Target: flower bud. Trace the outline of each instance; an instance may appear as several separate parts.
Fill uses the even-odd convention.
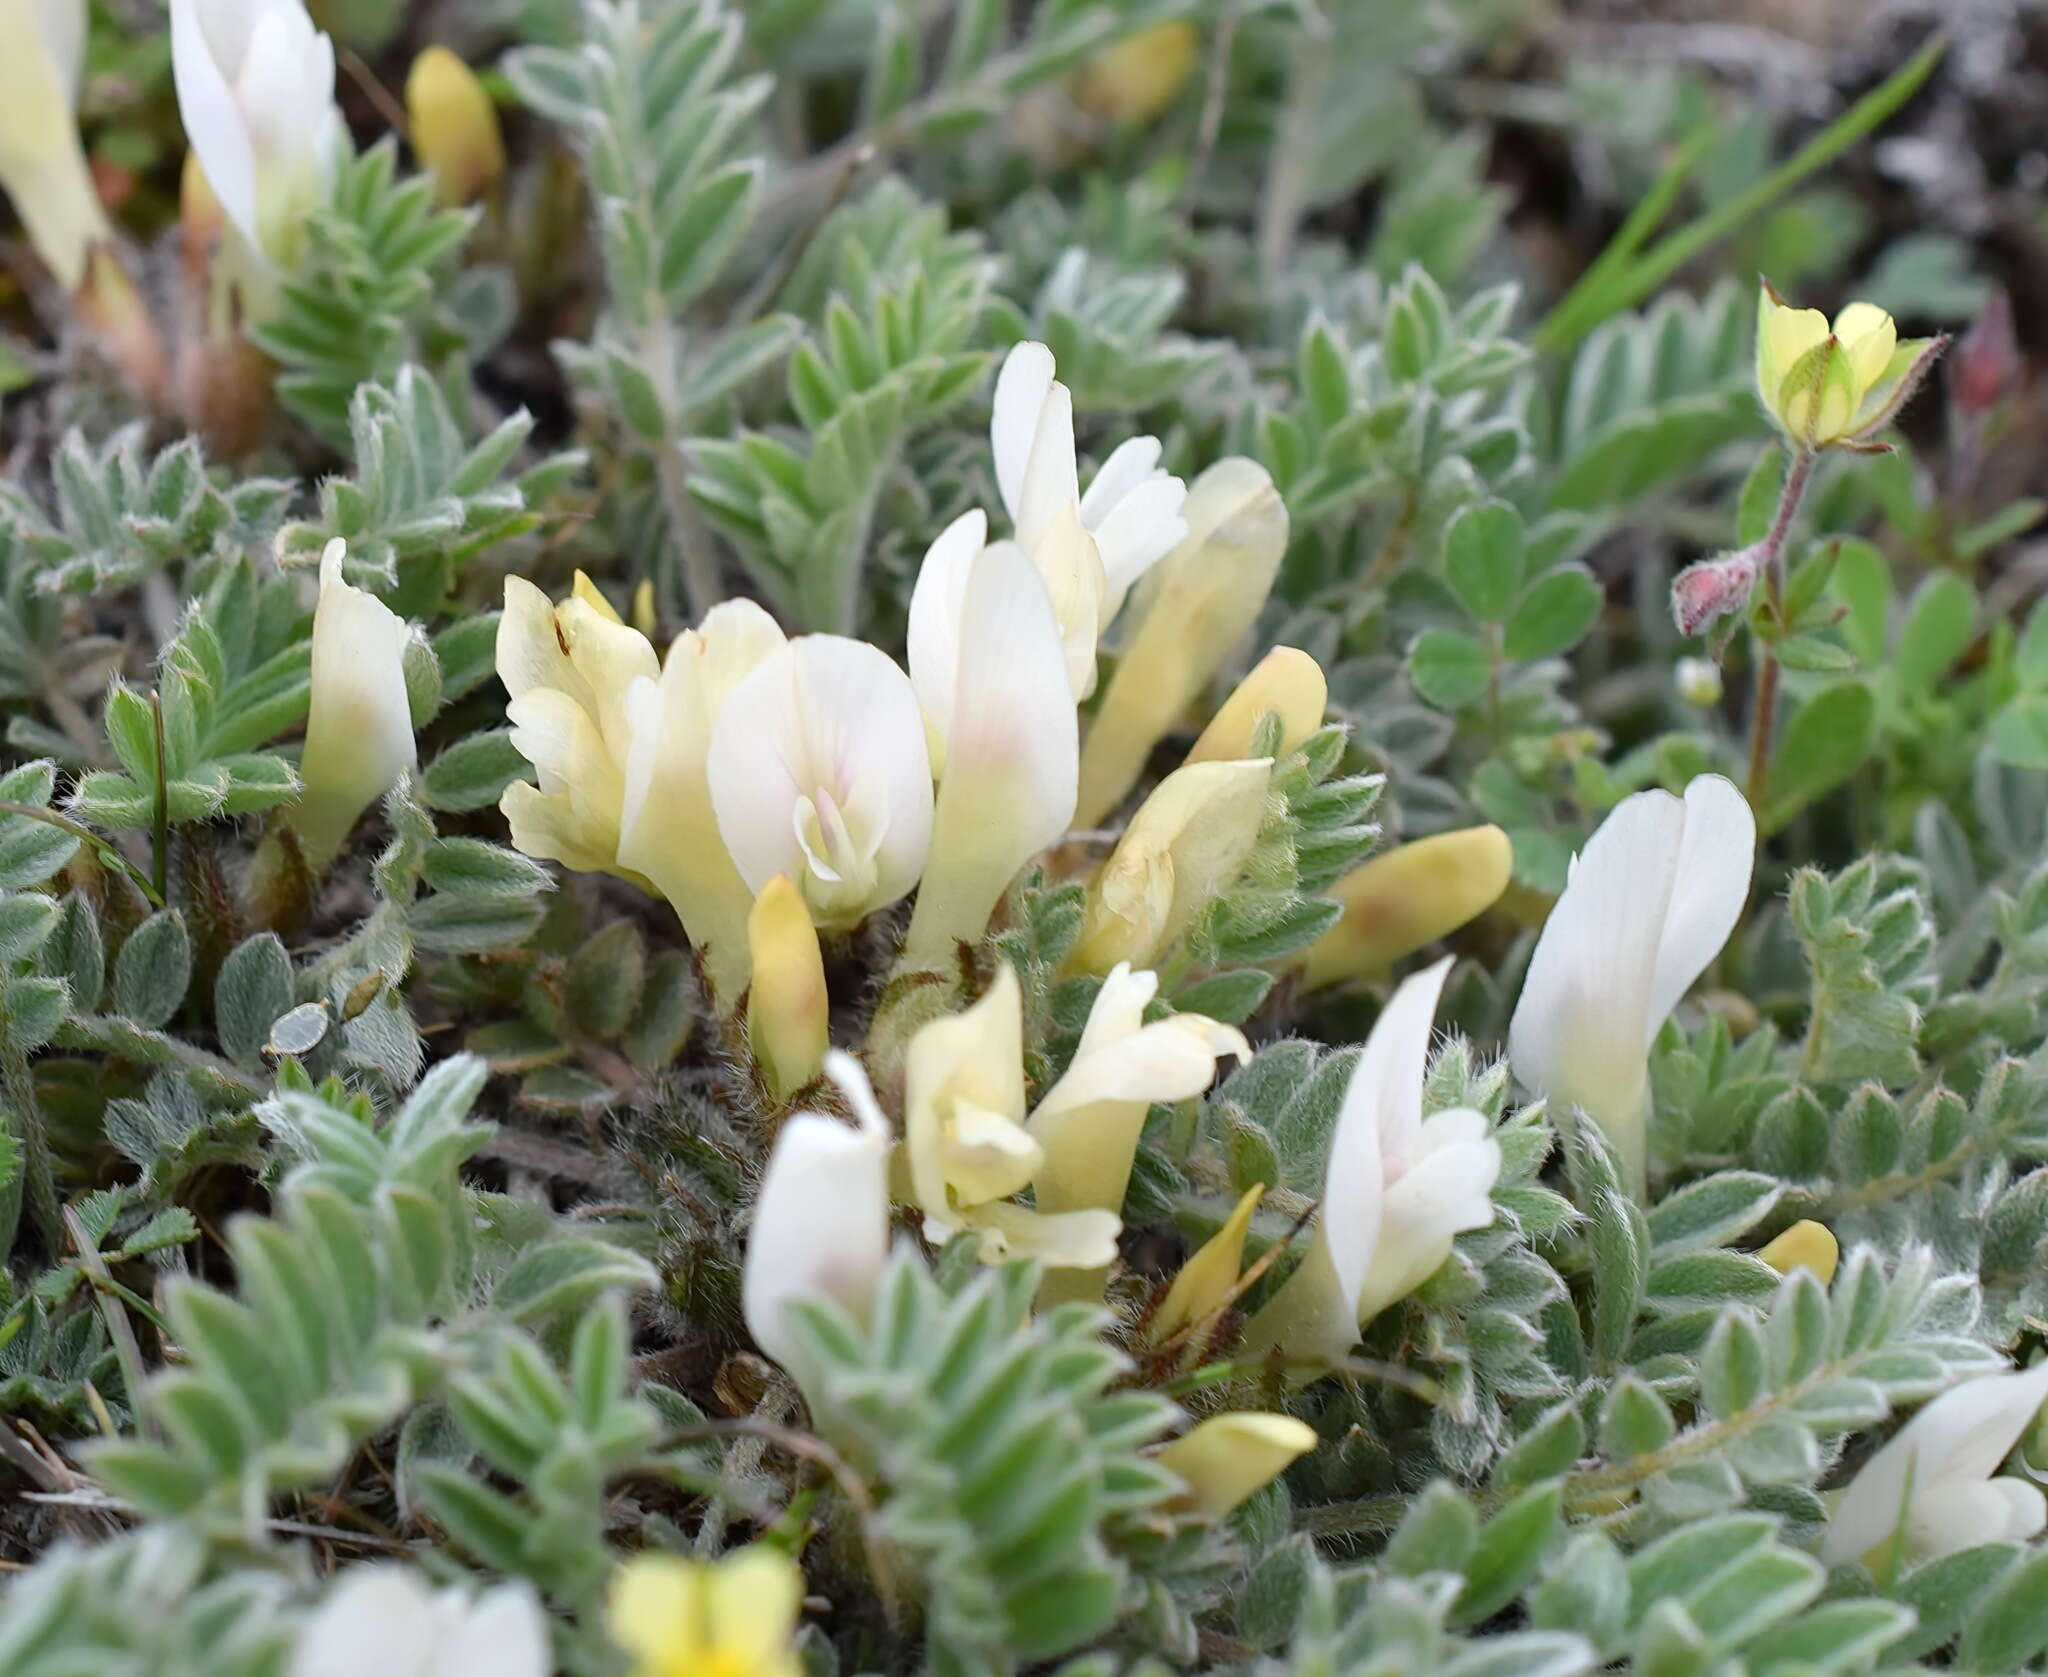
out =
[[[763,1351],[788,1367],[796,1346],[784,1316],[789,1302],[812,1295],[828,1296],[862,1319],[866,1316],[887,1259],[889,1228],[888,1164],[891,1134],[857,1062],[841,1052],[826,1055],[825,1065],[855,1110],[857,1127],[817,1113],[798,1113],[779,1132],[755,1203],[743,1268],[742,1307],[749,1331]]]
[[[1241,876],[1263,824],[1272,760],[1192,763],[1167,776],[1140,807],[1090,888],[1083,928],[1070,960],[1077,970],[1105,974],[1120,962],[1150,969],[1206,906],[1229,891]]]
[[[300,768],[302,792],[289,817],[310,867],[317,871],[333,858],[364,809],[416,765],[416,750],[405,676],[406,646],[411,635],[405,623],[377,598],[343,580],[344,541],[330,540],[321,558],[319,594],[311,636],[310,701]]]
[[[1760,1249],[1757,1257],[1784,1276],[1803,1269],[1813,1274],[1824,1287],[1832,1282],[1839,1259],[1839,1244],[1832,1231],[1820,1222],[1808,1219],[1796,1222]]]
[[[301,0],[172,0],[170,15],[173,78],[188,140],[238,242],[242,276],[264,301],[276,286],[278,269],[291,267],[302,251],[307,213],[318,205],[345,151],[347,139],[334,98],[335,62],[332,41],[315,27]]]
[[[1147,1344],[1159,1346],[1187,1327],[1210,1320],[1225,1308],[1241,1278],[1244,1245],[1249,1225],[1267,1185],[1260,1183],[1245,1191],[1219,1230],[1186,1260],[1144,1329]]]
[[[1398,961],[1459,928],[1495,904],[1507,887],[1512,869],[1512,845],[1502,828],[1486,825],[1431,836],[1404,844],[1363,864],[1332,887],[1328,894],[1344,905],[1340,920],[1308,950],[1302,985],[1309,990],[1385,971]]]
[[[786,1098],[818,1076],[829,1043],[828,1022],[829,1001],[818,936],[800,893],[785,873],[768,880],[755,902],[747,923],[753,975],[748,1008],[749,1042],[765,1083],[778,1099]]]
[[[1200,41],[1192,24],[1180,18],[1138,30],[1094,52],[1075,75],[1069,92],[1075,106],[1089,116],[1113,125],[1139,127],[1150,123],[1173,103],[1195,67]]]
[[[1280,717],[1281,733],[1278,750],[1283,756],[1297,748],[1322,725],[1327,707],[1327,682],[1321,667],[1311,655],[1292,647],[1276,646],[1255,666],[1224,703],[1189,752],[1186,762],[1239,759],[1250,756],[1259,724],[1268,713]]]
[[[507,162],[498,117],[489,95],[470,67],[448,48],[433,44],[422,51],[414,61],[405,84],[405,101],[412,146],[421,166],[434,174],[438,199],[443,205],[460,206],[482,198],[503,176]]]
[[[1182,1505],[1202,1520],[1220,1521],[1319,1443],[1315,1430],[1296,1418],[1274,1413],[1232,1412],[1212,1416],[1198,1423],[1190,1432],[1164,1446],[1154,1459],[1184,1481],[1189,1489]]]
[[[1672,582],[1671,596],[1673,618],[1678,631],[1685,636],[1697,635],[1720,618],[1741,612],[1746,606],[1758,576],[1759,559],[1755,548],[1747,548],[1689,565]]]
[[[1718,705],[1723,696],[1724,688],[1720,667],[1711,659],[1686,657],[1678,659],[1674,667],[1674,684],[1680,696],[1688,703],[1704,709]]]
[[[1076,821],[1083,826],[1095,825],[1124,798],[1139,776],[1154,745],[1175,725],[1255,622],[1268,596],[1288,544],[1289,522],[1286,507],[1266,470],[1249,459],[1232,456],[1214,464],[1193,482],[1182,510],[1188,533],[1143,579],[1133,603],[1134,626],[1126,633],[1121,658],[1083,744]]]
[[[2016,389],[2023,365],[2016,341],[2011,301],[2004,289],[1993,289],[1973,323],[1957,341],[1950,367],[1950,394],[1957,413],[1966,420],[1982,422]]]
[[[66,292],[75,291],[84,277],[89,249],[109,236],[108,224],[81,143],[75,113],[85,54],[87,23],[85,0],[0,0],[0,39],[8,56],[4,99],[0,99],[0,185],[37,252]]]

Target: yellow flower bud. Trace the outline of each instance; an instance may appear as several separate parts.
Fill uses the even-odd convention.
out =
[[[1830,1229],[1815,1220],[1800,1220],[1789,1227],[1758,1251],[1759,1258],[1782,1275],[1789,1275],[1800,1268],[1810,1271],[1824,1287],[1831,1283],[1839,1261],[1839,1243]]]
[[[482,197],[505,174],[506,160],[501,130],[493,102],[473,71],[453,52],[437,44],[424,49],[414,61],[404,89],[412,145],[420,164],[435,175],[438,198],[443,205],[463,205]]]
[[[1277,715],[1281,721],[1280,753],[1292,752],[1322,725],[1327,707],[1327,682],[1321,667],[1309,654],[1293,647],[1276,646],[1255,666],[1221,706],[1186,757],[1188,763],[1246,758],[1251,752],[1258,726],[1267,714]]]
[[[631,1657],[631,1677],[801,1677],[803,1665],[792,1644],[804,1594],[803,1572],[785,1552],[758,1543],[730,1552],[713,1563],[653,1552],[639,1554],[620,1569],[609,1594],[605,1618],[612,1640]]]
[[[653,582],[643,578],[636,586],[631,599],[631,625],[651,640],[655,634],[658,622]]]
[[[190,244],[203,247],[212,245],[221,238],[226,222],[225,211],[207,178],[197,152],[188,150],[182,168],[180,186],[180,220],[185,238]]]
[[[1197,62],[1199,39],[1193,26],[1182,18],[1137,31],[1095,52],[1075,75],[1070,92],[1074,105],[1090,116],[1115,125],[1140,126],[1148,124],[1169,107],[1185,85]]]
[[[1187,1483],[1185,1506],[1199,1518],[1211,1521],[1222,1519],[1317,1445],[1318,1435],[1306,1423],[1286,1415],[1257,1412],[1235,1412],[1210,1417],[1159,1451],[1156,1460]]]
[[[1755,371],[1760,398],[1772,419],[1794,444],[1813,450],[1835,446],[1858,447],[1892,421],[1946,345],[1947,337],[1900,341],[1893,318],[1873,303],[1851,303],[1830,323],[1819,310],[1791,308],[1765,280],[1760,288]]]
[[[1696,658],[1680,658],[1674,666],[1674,683],[1679,694],[1688,703],[1704,708],[1709,708],[1719,704],[1725,691],[1720,667],[1712,659]]]
[[[754,1057],[770,1090],[779,1098],[786,1098],[818,1076],[828,1044],[828,996],[818,936],[801,894],[786,873],[769,880],[755,900],[747,925],[753,972],[748,1014],[749,1037]]]
[[[1308,950],[1303,982],[1306,990],[1384,971],[1397,961],[1462,926],[1494,904],[1508,885],[1512,862],[1512,844],[1500,827],[1488,825],[1435,835],[1403,845],[1370,860],[1338,882],[1328,893],[1344,905],[1341,919]]]
[[[1093,827],[1129,793],[1154,745],[1177,723],[1257,619],[1273,584],[1289,539],[1287,509],[1264,468],[1245,458],[1231,456],[1208,468],[1190,487],[1182,511],[1188,534],[1140,581],[1131,610],[1133,626],[1125,635],[1123,654],[1083,744],[1076,822]]]
[[[1151,1345],[1160,1345],[1191,1325],[1209,1320],[1223,1308],[1240,1280],[1244,1245],[1250,1223],[1267,1185],[1260,1183],[1245,1191],[1220,1229],[1185,1262],[1146,1327],[1145,1339]]]
[[[1270,759],[1189,764],[1169,775],[1145,800],[1090,888],[1083,928],[1070,960],[1078,971],[1106,974],[1119,962],[1149,969],[1193,921],[1199,911],[1235,886],[1255,845],[1263,820],[1272,764]]]

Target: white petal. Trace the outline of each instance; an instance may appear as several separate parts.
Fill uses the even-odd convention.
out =
[[[465,1602],[449,1634],[443,1638],[435,1668],[435,1677],[550,1677],[553,1666],[546,1616],[533,1587],[522,1582],[501,1584],[483,1592],[472,1602]],[[382,1677],[381,1673],[366,1670],[365,1677]]]
[[[1084,523],[1092,530],[1098,529],[1104,519],[1125,497],[1155,474],[1163,449],[1158,437],[1137,435],[1118,445],[1099,469],[1081,500],[1081,513]]]
[[[788,1119],[777,1139],[754,1208],[743,1273],[742,1305],[749,1332],[767,1354],[788,1365],[795,1346],[784,1316],[789,1302],[799,1297],[822,1293],[864,1317],[888,1254],[887,1144],[870,1129],[855,1130],[837,1119],[806,1113]]]
[[[309,710],[301,762],[302,793],[292,817],[315,867],[322,865],[338,846],[362,811],[416,764],[416,750],[403,666],[409,628],[382,601],[342,580],[345,545],[338,538],[327,545],[320,568],[320,590],[311,637]]]
[[[1542,930],[1509,1028],[1509,1053],[1516,1075],[1526,1087],[1561,1105],[1582,1107],[1601,1125],[1639,1175],[1643,1164],[1642,1122],[1647,1077],[1645,1052],[1662,929],[1674,886],[1684,834],[1685,804],[1664,791],[1647,791],[1623,800],[1593,834]]]
[[[1725,777],[1705,774],[1689,782],[1684,797],[1684,832],[1657,952],[1644,1039],[1645,1050],[1673,1008],[1725,945],[1747,901],[1752,877],[1756,835],[1755,818],[1744,795]]]
[[[1012,1203],[1000,1202],[977,1208],[970,1226],[981,1234],[981,1259],[991,1263],[1029,1258],[1053,1269],[1104,1270],[1116,1259],[1121,1222],[1114,1212],[1095,1209],[1046,1214]]]
[[[1014,523],[1019,516],[1026,470],[1038,429],[1040,412],[1054,381],[1055,366],[1051,351],[1043,344],[1025,341],[1015,346],[1006,358],[996,380],[991,427],[991,442],[999,491]]]
[[[238,33],[245,22],[242,12],[224,7],[222,17],[210,19],[211,0],[171,0],[172,66],[180,113],[189,143],[223,212],[252,246],[258,242],[256,164],[252,144],[229,77],[239,65],[240,49],[228,64],[217,57],[213,32],[231,19]],[[246,47],[246,34],[223,44],[238,49]],[[245,21],[253,28],[254,12],[249,11]]]
[[[1079,495],[1071,394],[1064,385],[1055,382],[1045,397],[1023,475],[1019,498],[1013,508],[1016,539],[1029,552],[1069,522],[1079,526]]]
[[[922,717],[910,681],[885,653],[865,643],[831,635],[802,637],[763,662],[733,688],[713,728],[706,769],[719,830],[743,878],[757,892],[775,873],[787,873],[801,885],[820,925],[847,925],[903,895],[915,884],[929,848],[932,826],[932,790]],[[838,812],[859,862],[874,873],[853,895],[836,894],[798,834],[799,798],[819,802],[822,792]]]
[[[1186,485],[1177,477],[1159,476],[1139,486],[1117,504],[1099,526],[1093,526],[1106,581],[1103,623],[1113,618],[1128,589],[1186,537],[1188,526],[1181,513],[1187,497]]]
[[[1133,970],[1128,962],[1119,962],[1105,977],[1095,999],[1075,1053],[1075,1059],[1106,1048],[1141,1029],[1144,1013],[1157,995],[1159,981],[1156,972]]]
[[[930,854],[905,948],[920,959],[946,958],[957,941],[978,941],[1003,894],[1024,864],[1063,835],[1072,819],[1078,776],[1078,723],[1058,627],[1046,591],[1031,563],[1014,544],[998,542],[974,558],[959,621],[959,672],[951,718],[946,727],[948,763],[930,830]]]
[[[1448,956],[1406,979],[1393,993],[1373,1028],[1347,1090],[1338,1124],[1371,1124],[1382,1154],[1407,1157],[1414,1149],[1421,1129],[1422,1086],[1437,1006],[1453,960]]]
[[[1910,1493],[1915,1516],[1932,1489],[1947,1484],[1982,1484],[2004,1459],[2048,1399],[2048,1363],[2027,1370],[1979,1376],[1950,1389],[1927,1404],[1861,1468],[1834,1509],[1821,1553],[1830,1564],[1859,1557],[1887,1541],[1897,1528],[1903,1499]]]
[[[931,544],[922,561],[910,601],[907,628],[907,658],[909,673],[925,717],[936,774],[944,777],[943,746],[952,719],[960,657],[960,625],[971,568],[987,540],[987,514],[975,508],[953,521]]]
[[[291,1677],[362,1677],[365,1672],[381,1677],[434,1677],[432,1661],[439,1630],[439,1613],[434,1594],[417,1574],[393,1563],[353,1567],[331,1584],[300,1632],[290,1668]]]

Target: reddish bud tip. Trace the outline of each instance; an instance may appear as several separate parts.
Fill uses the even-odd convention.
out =
[[[1754,549],[1744,549],[1690,565],[1673,580],[1671,596],[1673,619],[1681,635],[1695,636],[1722,617],[1744,609],[1758,577],[1758,559]]]

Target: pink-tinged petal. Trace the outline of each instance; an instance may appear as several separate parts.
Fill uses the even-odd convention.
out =
[[[1750,891],[1756,839],[1755,818],[1745,797],[1729,780],[1716,774],[1696,777],[1685,791],[1683,835],[1658,947],[1643,1040],[1644,1051],[1669,1014],[1726,943],[1740,917]]]
[[[1053,385],[1056,369],[1051,351],[1043,344],[1023,341],[1010,350],[997,376],[991,425],[991,442],[999,491],[1013,522],[1019,519],[1026,472],[1039,425],[1040,412]]]
[[[974,558],[959,620],[958,665],[971,678],[956,684],[947,737],[947,767],[931,825],[929,857],[905,951],[919,959],[945,959],[958,941],[977,941],[1002,895],[1023,865],[1063,835],[1072,819],[1078,772],[1078,724],[1057,622],[1038,573],[1015,544],[997,543]]]

